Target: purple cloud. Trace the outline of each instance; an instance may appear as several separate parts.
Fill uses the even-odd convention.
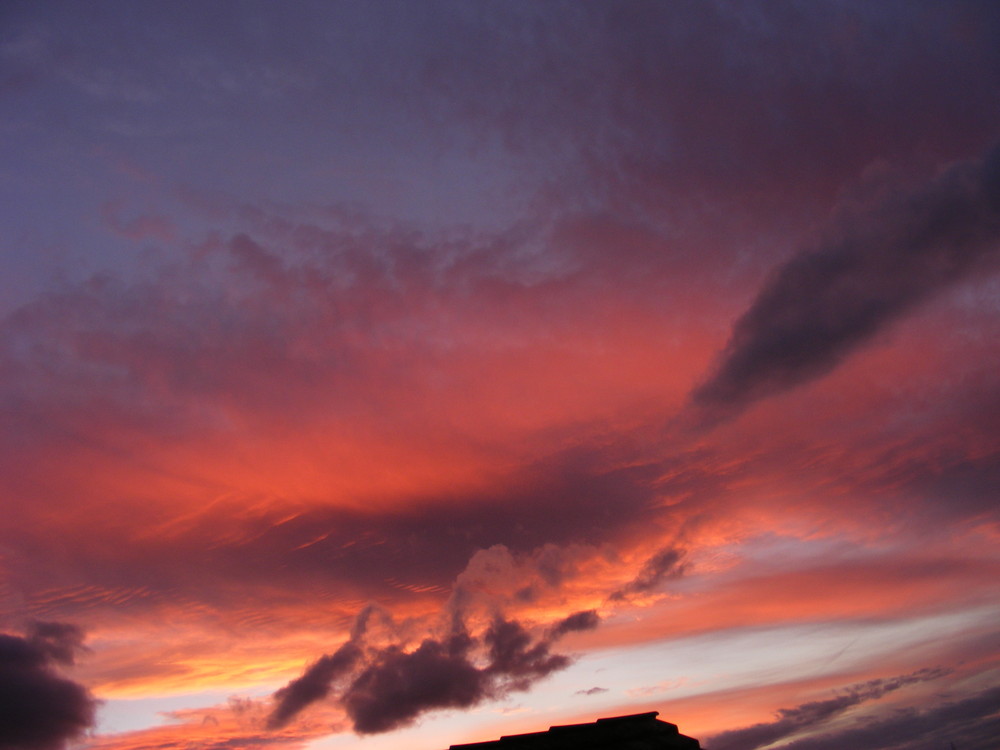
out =
[[[60,675],[54,666],[72,664],[83,643],[82,631],[74,625],[50,622],[35,622],[25,637],[0,633],[0,747],[16,750],[61,750],[68,741],[79,737],[94,724],[97,702],[84,687]]]

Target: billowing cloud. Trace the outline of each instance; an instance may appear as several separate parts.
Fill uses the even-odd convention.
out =
[[[414,651],[406,651],[395,645],[376,652],[368,665],[346,689],[341,699],[353,723],[355,731],[362,734],[383,732],[408,724],[424,711],[445,708],[467,708],[483,700],[489,693],[491,684],[468,658],[472,642],[466,634],[457,633],[442,641],[426,638]]]
[[[324,656],[308,668],[304,674],[274,694],[277,702],[267,722],[272,729],[283,727],[307,706],[327,697],[336,681],[345,683],[334,699],[345,709],[357,734],[381,733],[405,726],[427,711],[448,708],[468,708],[488,699],[498,699],[509,693],[529,690],[535,682],[571,664],[570,657],[550,651],[554,642],[567,633],[595,628],[599,621],[596,611],[581,611],[568,616],[549,628],[547,637],[535,637],[522,623],[498,615],[478,638],[470,635],[457,619],[452,621],[452,632],[441,638],[426,638],[410,650],[401,642],[373,648],[362,648],[363,630],[331,655]]]
[[[485,634],[484,640],[488,648],[489,664],[486,671],[493,675],[509,677],[511,689],[524,690],[534,681],[568,665],[570,660],[566,656],[549,653],[550,642],[542,640],[535,643],[528,631],[519,623],[497,617]]]
[[[829,372],[861,345],[913,307],[1000,257],[1000,149],[993,149],[978,160],[954,165],[922,187],[879,198],[874,206],[849,209],[827,229],[817,248],[797,255],[779,269],[735,325],[714,373],[693,392],[693,401],[707,424],[733,416],[755,401],[805,383]]]
[[[70,740],[77,738],[93,725],[97,703],[85,687],[60,675],[55,665],[71,665],[83,642],[83,632],[74,625],[51,622],[35,622],[26,637],[0,633],[0,747],[16,750],[59,750]]]

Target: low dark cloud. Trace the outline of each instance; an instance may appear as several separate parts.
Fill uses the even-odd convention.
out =
[[[76,653],[82,648],[83,634],[76,626],[62,623],[39,622],[33,624],[25,637],[0,633],[0,748],[12,750],[59,750],[70,740],[79,736],[95,723],[96,702],[84,687],[60,675],[54,666],[72,664]]]
[[[809,702],[792,708],[778,709],[776,721],[724,732],[711,738],[705,745],[710,750],[754,750],[771,744],[803,730],[822,725],[825,721],[859,704],[876,699],[910,684],[936,679],[948,673],[943,669],[923,669],[911,674],[885,679],[877,679],[849,687],[841,694],[826,700]],[[865,744],[858,745],[847,743],[841,747],[869,747]]]
[[[587,610],[572,614],[556,624],[551,630],[551,637],[558,638],[570,632],[575,632],[591,630],[597,627],[600,622],[600,618],[598,614],[595,610]]]
[[[275,693],[277,705],[268,719],[268,726],[273,729],[284,725],[306,706],[327,696],[335,679],[351,670],[363,654],[353,640],[347,642],[331,655],[324,655],[307,669],[305,673]]]
[[[86,650],[84,643],[85,636],[83,630],[78,626],[67,623],[38,621],[31,624],[29,630],[28,639],[32,645],[54,662],[65,665],[74,665],[77,653]]]
[[[425,639],[415,651],[408,652],[395,645],[375,653],[369,664],[348,687],[341,699],[353,723],[355,731],[361,734],[384,732],[407,724],[424,711],[439,708],[464,708],[476,704],[489,694],[490,683],[468,657],[473,642],[466,634],[455,634],[444,641]]]
[[[584,695],[589,696],[608,692],[608,689],[602,687],[596,686],[588,689],[576,691],[575,695]]]
[[[486,633],[484,639],[489,649],[490,663],[486,670],[487,674],[502,676],[510,680],[509,684],[518,690],[525,690],[536,680],[569,665],[570,659],[566,656],[550,653],[550,643],[545,640],[534,642],[529,632],[517,622],[498,618]]]
[[[566,633],[594,628],[599,620],[595,611],[584,611],[570,615],[551,628],[546,637],[536,637],[520,622],[497,616],[480,638],[472,637],[456,619],[452,631],[443,638],[427,638],[411,651],[398,642],[384,647],[363,649],[363,629],[333,654],[323,657],[307,669],[305,673],[275,694],[276,703],[267,725],[274,730],[286,725],[305,707],[328,696],[338,678],[344,677],[345,686],[336,698],[346,711],[357,734],[371,734],[389,731],[409,725],[423,713],[437,709],[470,707],[482,701],[529,689],[535,682],[569,665],[571,658],[551,651],[553,643]]]
[[[666,579],[677,577],[683,573],[683,566],[681,562],[684,552],[673,547],[665,547],[648,559],[636,577],[623,587],[610,595],[610,599],[618,601],[626,599],[629,595],[642,593],[653,590]]]
[[[735,326],[715,372],[691,396],[704,424],[732,418],[753,402],[826,375],[861,345],[912,308],[997,258],[1000,248],[1000,149],[994,149],[977,161],[956,164],[917,190],[884,196],[872,206],[848,210],[828,228],[818,248],[798,254],[780,268]]]
[[[1000,687],[994,687],[962,699],[943,701],[937,705],[921,710],[911,708],[897,711],[890,715],[866,722],[859,726],[802,739],[779,747],[783,750],[839,750],[843,748],[865,748],[869,750],[918,750],[953,747],[962,750],[994,750],[1000,733],[1000,717],[996,714],[1000,701]],[[717,750],[714,744],[706,746],[711,750]]]

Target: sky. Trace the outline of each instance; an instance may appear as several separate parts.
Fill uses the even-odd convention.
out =
[[[709,750],[990,749],[1000,726],[1000,6],[984,0],[635,1],[75,2],[7,0],[0,9],[0,742],[1,750],[381,750],[430,749],[654,709]]]

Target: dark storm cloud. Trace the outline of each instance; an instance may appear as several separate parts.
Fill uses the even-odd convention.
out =
[[[912,674],[885,679],[877,679],[849,687],[843,694],[827,700],[809,702],[793,708],[779,709],[777,721],[724,732],[711,738],[705,745],[710,750],[752,750],[769,745],[797,732],[815,727],[854,706],[876,699],[910,684],[936,679],[948,673],[944,669],[922,669]],[[859,747],[868,745],[843,744],[844,747]]]
[[[685,552],[673,547],[668,547],[659,551],[647,560],[636,577],[622,588],[609,595],[612,600],[623,600],[632,594],[642,593],[653,590],[663,581],[669,578],[675,578],[683,574],[683,566],[681,562]]]
[[[361,634],[344,645],[333,656],[325,656],[309,667],[303,675],[275,694],[276,704],[267,723],[272,729],[284,726],[308,705],[328,696],[337,678],[351,673],[336,699],[348,713],[357,734],[371,734],[389,731],[408,725],[426,711],[448,708],[468,708],[488,699],[499,698],[511,692],[528,690],[535,682],[570,665],[570,657],[550,651],[555,640],[567,633],[596,627],[598,620],[595,612],[586,611],[573,614],[556,624],[546,637],[536,638],[520,622],[497,616],[480,638],[471,637],[457,619],[453,620],[451,633],[443,638],[426,638],[414,649],[408,650],[399,644],[361,650]]]
[[[692,400],[706,423],[730,418],[755,401],[790,389],[825,375],[878,332],[923,301],[983,268],[989,270],[1000,253],[1000,149],[994,149],[978,161],[956,164],[920,189],[887,197],[871,208],[846,212],[828,231],[817,249],[799,254],[779,269],[735,327],[713,375],[693,393]]]
[[[0,633],[0,747],[13,750],[57,750],[64,747],[66,742],[79,736],[95,722],[96,702],[84,687],[57,674],[54,664],[73,664],[74,654],[82,648],[82,633],[77,627],[63,623],[39,622],[33,624],[26,637]]]

